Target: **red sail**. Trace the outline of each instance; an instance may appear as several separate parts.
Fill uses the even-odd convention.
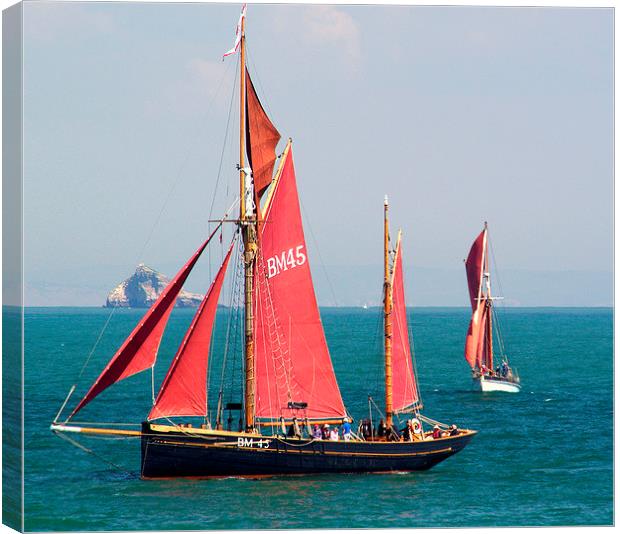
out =
[[[255,192],[258,200],[267,188],[271,183],[274,164],[276,157],[275,150],[281,136],[266,114],[256,93],[248,73],[246,69],[246,129],[247,133],[246,142],[246,150],[253,175]]]
[[[179,416],[205,416],[207,409],[206,384],[208,359],[212,332],[220,293],[234,243],[234,240],[223,262],[205,297],[201,303],[166,375],[148,419]]]
[[[255,417],[270,419],[281,417],[342,418],[346,413],[333,369],[320,318],[312,281],[302,223],[292,155],[292,150],[286,157],[281,174],[266,208],[265,221],[259,241],[259,250],[256,264],[254,300],[256,396]],[[298,411],[290,407],[289,402],[303,407]]]
[[[478,307],[481,290],[486,242],[486,228],[480,234],[473,243],[465,263],[472,311]]]
[[[416,404],[419,400],[408,333],[408,327],[406,311],[402,262],[402,249],[399,235],[394,263],[394,268],[392,276],[392,315],[393,323],[392,346],[392,394],[393,408],[395,412],[401,411]]]
[[[465,349],[465,357],[472,369],[476,367],[480,368],[483,362],[483,354],[485,350],[486,340],[485,332],[487,323],[486,318],[486,301],[482,299],[483,295],[482,289],[483,273],[485,263],[486,247],[486,227],[476,239],[471,248],[467,259],[465,263],[470,297],[471,306],[473,312],[466,338]]]
[[[167,321],[176,301],[177,296],[190,273],[200,256],[220,226],[218,226],[171,281],[134,329],[71,414],[70,418],[108,387],[121,380],[153,366],[155,362],[159,346]]]
[[[487,368],[492,369],[493,364],[491,347],[489,343],[489,339],[491,324],[491,307],[487,305],[485,300],[483,304],[484,308],[480,339],[479,340],[479,347],[478,351],[479,357],[479,368],[483,363]]]

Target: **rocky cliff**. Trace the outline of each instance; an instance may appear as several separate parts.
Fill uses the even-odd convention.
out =
[[[143,264],[140,264],[133,275],[114,288],[108,295],[106,302],[105,307],[119,307],[142,308],[150,307],[170,281],[167,277]],[[203,295],[188,292],[181,290],[176,303],[177,307],[195,307],[199,305],[203,297]]]

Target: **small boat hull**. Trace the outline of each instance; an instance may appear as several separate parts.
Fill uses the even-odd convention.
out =
[[[491,377],[481,376],[473,379],[475,389],[484,392],[492,392],[499,391],[503,392],[516,393],[520,392],[521,388],[519,383],[498,377]]]
[[[408,442],[325,441],[308,439],[286,438],[238,433],[205,431],[199,432],[144,423],[142,430],[142,478],[149,479],[179,477],[206,478],[217,477],[241,477],[256,478],[266,476],[332,473],[405,472],[428,469],[463,449],[477,432],[463,429],[457,436]]]

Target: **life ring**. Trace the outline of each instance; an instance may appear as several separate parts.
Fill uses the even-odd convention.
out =
[[[414,433],[419,434],[422,432],[422,427],[421,423],[418,418],[413,418],[411,421],[412,428]]]

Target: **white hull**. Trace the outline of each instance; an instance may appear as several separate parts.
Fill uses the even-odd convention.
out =
[[[503,392],[518,393],[521,388],[520,384],[503,379],[488,379],[484,377],[478,377],[473,379],[475,389],[485,392],[501,391]]]

